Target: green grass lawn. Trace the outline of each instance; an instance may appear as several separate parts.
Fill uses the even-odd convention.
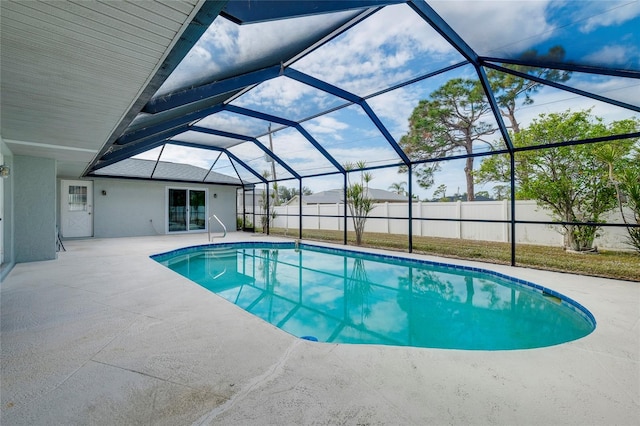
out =
[[[618,279],[640,282],[640,255],[634,252],[612,251],[603,251],[593,254],[584,254],[567,252],[560,247],[521,244],[516,246],[516,262],[518,266]],[[511,264],[511,244],[507,243],[417,236],[413,238],[413,252],[462,259],[474,260],[492,263]],[[402,251],[408,251],[408,239],[406,235],[375,233],[365,233],[363,246]],[[343,231],[311,230],[303,230],[303,239],[343,243]],[[285,235],[285,229],[271,229],[271,235]],[[348,235],[348,243],[355,246],[355,234],[351,232]],[[298,237],[298,232],[289,230],[286,235],[293,238]]]

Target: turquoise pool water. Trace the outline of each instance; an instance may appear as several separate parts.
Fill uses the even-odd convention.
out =
[[[587,310],[576,302],[548,289],[486,270],[319,247],[307,244],[281,243],[252,243],[230,243],[192,247],[152,256],[155,260],[262,319],[296,336],[328,342],[374,344],[476,350],[526,349],[554,345],[584,337],[595,329],[595,320]]]

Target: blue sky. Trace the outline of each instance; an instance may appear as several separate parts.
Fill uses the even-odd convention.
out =
[[[502,55],[515,57],[527,49],[536,49],[543,54],[550,46],[562,45],[567,53],[566,59],[580,64],[613,66],[623,69],[640,70],[640,1],[450,1],[429,3],[479,55]],[[387,7],[303,58],[286,65],[363,97],[415,77],[461,61],[462,57],[405,4]],[[165,93],[189,83],[209,81],[224,77],[226,69],[240,70],[259,64],[261,56],[282,55],[287,59],[287,42],[310,36],[327,23],[347,19],[353,12],[307,17],[290,20],[237,26],[221,18],[217,19],[160,91]],[[390,164],[398,161],[398,157],[359,106],[352,106],[302,123],[303,127],[341,163],[365,160],[369,165]],[[344,104],[343,100],[281,75],[265,82],[234,100],[232,104],[296,120]],[[464,66],[448,73],[368,99],[368,103],[397,141],[407,131],[408,118],[417,104],[450,78],[475,76],[472,67]],[[543,88],[536,95],[534,104],[520,109],[518,119],[523,126],[541,113],[592,108],[594,114],[611,121],[634,116],[633,112],[552,88]],[[296,130],[288,129],[273,134],[274,151],[303,174],[332,169],[329,162]],[[636,80],[574,73],[568,85],[636,105],[640,97],[640,83]],[[252,136],[264,135],[270,123],[226,112],[199,121],[200,126],[221,126],[227,130]],[[464,193],[465,184],[460,162],[442,167],[435,186],[445,183],[451,196],[459,186]],[[259,149],[250,144],[242,144],[230,150],[259,170],[271,168]],[[209,168],[218,154],[209,152],[195,157],[192,152],[173,150],[171,156],[162,157],[167,161],[186,161]],[[371,186],[386,190],[392,183],[406,181],[406,175],[398,174],[397,168],[375,170]],[[335,187],[335,179],[312,179],[312,189],[316,192]],[[426,191],[413,186],[421,198],[430,197],[435,187]],[[176,140],[190,140],[194,135],[178,135]],[[284,169],[278,168],[279,177],[289,175]],[[157,151],[141,156],[152,159]],[[260,142],[268,145],[268,138],[262,136]],[[293,180],[288,186],[298,186]],[[477,187],[476,191],[490,188]]]

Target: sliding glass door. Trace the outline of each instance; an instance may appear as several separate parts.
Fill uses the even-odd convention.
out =
[[[168,222],[167,226],[168,232],[180,232],[199,231],[207,229],[207,189],[202,189],[168,188],[167,199],[167,214]]]

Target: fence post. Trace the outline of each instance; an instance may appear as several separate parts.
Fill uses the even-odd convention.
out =
[[[286,219],[285,226],[285,234],[289,227],[289,206],[287,203],[285,206],[285,221]]]
[[[459,199],[456,203],[456,217],[458,220],[462,218],[462,203]],[[457,237],[458,239],[462,239],[462,228],[463,222],[459,221],[456,223],[458,224],[457,229]]]
[[[508,221],[509,219],[509,203],[507,199],[503,199],[503,220]],[[503,240],[504,242],[508,242],[510,241],[509,234],[509,230],[510,226],[508,222],[503,223]]]
[[[390,234],[390,223],[391,219],[389,217],[389,201],[385,202],[385,211],[386,223],[387,233]]]
[[[423,202],[422,201],[418,201],[417,204],[418,210],[417,208],[417,213],[418,219],[421,219],[418,221],[419,225],[419,230],[418,234],[419,236],[423,236],[423,221],[421,220],[423,216],[422,213],[422,206]]]

